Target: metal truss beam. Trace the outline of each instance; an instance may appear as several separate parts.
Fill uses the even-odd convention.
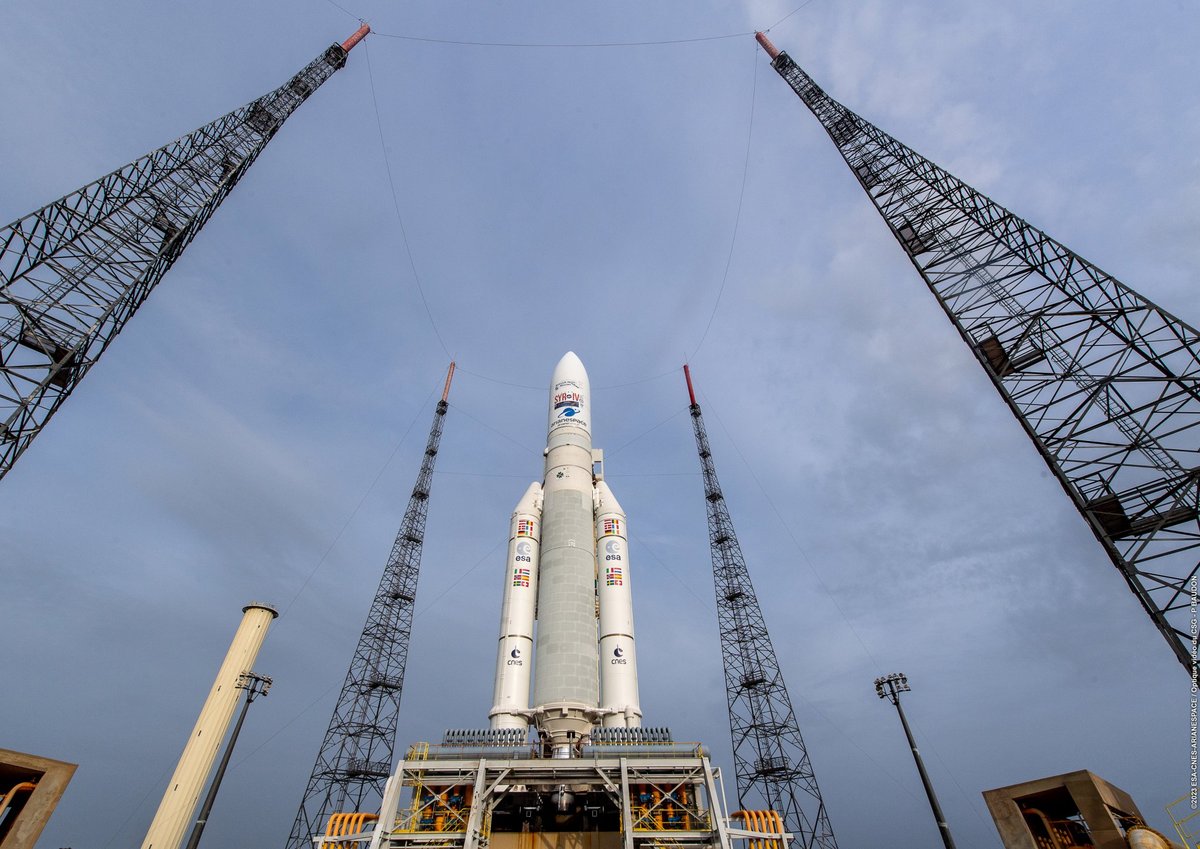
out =
[[[329,818],[336,813],[377,812],[392,770],[398,717],[410,640],[430,491],[448,403],[448,394],[455,367],[451,362],[441,399],[436,407],[420,469],[400,527],[364,625],[286,845],[287,849],[310,849],[313,839],[324,835]]]
[[[772,58],[772,66],[815,115],[943,310],[972,352],[1181,664],[1194,675],[1190,607],[1200,557],[1200,333],[830,97],[785,53],[779,51],[760,33],[757,39]]]
[[[343,44],[333,44],[281,87],[0,229],[0,477],[6,474],[106,349],[295,109],[346,62],[347,53],[370,29],[365,25]]]
[[[689,367],[685,367],[693,428],[702,468],[719,627],[739,805],[742,810],[767,808],[779,813],[792,836],[792,847],[836,849],[836,841],[757,596],[716,473],[700,407],[696,402]]]

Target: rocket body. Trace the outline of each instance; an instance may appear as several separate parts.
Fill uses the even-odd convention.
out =
[[[539,543],[541,520],[541,486],[532,483],[512,515],[508,553],[508,571],[504,589],[493,704],[489,716],[493,728],[528,728],[529,688],[533,663],[533,643],[539,556]]]
[[[605,727],[641,727],[641,715],[638,688],[631,588],[629,570],[626,516],[606,483],[601,480],[596,483],[597,498],[596,519],[596,551],[598,570],[597,592],[599,612],[600,685],[601,707],[604,712],[602,722]]]
[[[594,471],[597,453],[592,451],[590,382],[581,361],[570,351],[556,365],[551,380],[544,482],[530,487],[513,515],[493,706],[490,716],[493,728],[524,728],[532,721],[555,757],[568,757],[596,725],[640,727],[625,516],[610,489]],[[521,519],[540,523],[540,529],[527,538],[518,533]],[[530,661],[534,663],[532,706],[529,702]]]
[[[537,646],[533,704],[541,715],[540,728],[550,730],[553,737],[582,738],[590,730],[599,699],[594,547],[593,465],[590,425],[590,386],[586,372],[575,354],[567,353],[557,365],[552,376],[543,493],[543,528],[539,578]]]

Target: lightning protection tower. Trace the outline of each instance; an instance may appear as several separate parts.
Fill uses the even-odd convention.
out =
[[[373,601],[291,831],[286,849],[310,849],[313,838],[323,836],[334,814],[372,813],[380,809],[385,784],[392,771],[399,709],[410,640],[428,506],[434,467],[439,448],[455,364],[451,361],[442,394],[435,411],[417,479]]]
[[[787,55],[760,33],[756,36],[777,71],[821,123],[890,230],[1176,656],[1192,675],[1190,589],[1197,577],[1200,517],[1200,333],[831,98]]]
[[[739,807],[745,810],[756,807],[769,808],[782,816],[786,831],[793,835],[792,847],[836,849],[836,841],[755,590],[718,481],[700,407],[695,398],[689,367],[684,365],[694,433],[701,462],[707,510],[708,525]]]
[[[370,31],[366,23],[345,42],[332,45],[281,87],[0,229],[0,478],[9,470],[185,249],[293,111],[336,71],[345,65],[348,52]]]

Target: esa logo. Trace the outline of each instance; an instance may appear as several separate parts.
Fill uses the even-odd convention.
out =
[[[513,648],[509,654],[510,658],[506,663],[507,666],[523,666],[523,661],[521,658],[521,650],[518,648]]]
[[[610,661],[610,665],[627,665],[627,660],[624,656],[624,650],[619,646],[613,649],[613,657]]]

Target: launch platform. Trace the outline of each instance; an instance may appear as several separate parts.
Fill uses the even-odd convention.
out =
[[[666,728],[643,727],[637,673],[627,516],[604,478],[603,453],[592,446],[590,381],[579,358],[569,351],[558,363],[551,378],[543,479],[530,484],[511,515],[492,706],[487,730],[447,731],[441,743],[412,745],[393,773],[389,763],[361,763],[360,769],[387,779],[379,812],[353,811],[331,815],[323,837],[313,838],[319,849],[728,849],[734,840],[751,840],[750,849],[783,849],[791,839],[776,811],[736,811],[726,816],[721,780],[700,743],[676,743]]]
[[[737,812],[725,818],[720,775],[699,743],[675,743],[664,729],[597,729],[596,739],[575,749],[571,757],[545,757],[541,747],[491,731],[449,732],[441,744],[420,743],[410,747],[387,785],[379,818],[347,813],[316,846],[330,849],[486,849],[705,849],[733,849],[733,841],[749,839],[757,849],[772,841],[791,839],[771,812]]]

